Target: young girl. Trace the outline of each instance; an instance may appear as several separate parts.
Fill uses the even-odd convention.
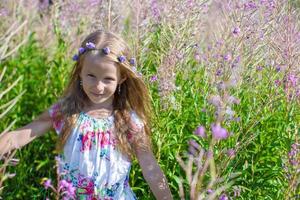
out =
[[[150,108],[149,94],[146,86],[135,69],[135,59],[131,58],[129,48],[121,38],[111,32],[97,31],[87,36],[81,45],[78,52],[73,58],[76,62],[72,71],[69,83],[61,99],[31,123],[17,130],[1,135],[0,140],[0,156],[15,148],[20,148],[48,131],[53,127],[59,136],[57,147],[60,159],[59,170],[65,180],[72,183],[76,188],[76,199],[109,199],[123,200],[137,199],[128,184],[132,156],[136,157],[142,170],[143,175],[150,187],[155,197],[159,200],[172,198],[166,179],[155,159],[150,146],[150,132],[149,128]]]

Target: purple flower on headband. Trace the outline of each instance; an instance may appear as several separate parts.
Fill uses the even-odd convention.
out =
[[[125,62],[126,58],[126,57],[122,55],[118,57],[118,61],[121,63]]]
[[[86,45],[87,48],[90,49],[95,49],[95,47],[96,47],[94,43],[90,42],[87,42]]]
[[[137,68],[136,67],[132,67],[132,72],[133,70],[136,74],[137,72]]]
[[[110,49],[108,47],[104,47],[102,50],[102,52],[106,55],[108,55],[110,53]]]
[[[75,61],[78,61],[79,59],[79,55],[75,54],[72,59]]]
[[[135,64],[135,58],[131,58],[130,61],[129,61],[132,66],[136,65]]]
[[[78,54],[83,54],[85,52],[85,48],[81,47],[80,47],[78,52],[80,53]]]

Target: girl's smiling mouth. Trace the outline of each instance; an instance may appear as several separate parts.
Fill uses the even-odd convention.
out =
[[[103,95],[104,94],[100,94],[92,92],[91,93],[91,94],[98,97]]]

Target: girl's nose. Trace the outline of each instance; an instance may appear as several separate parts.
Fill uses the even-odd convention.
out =
[[[96,86],[96,87],[99,92],[103,92],[104,88],[104,84],[100,81],[99,81]]]

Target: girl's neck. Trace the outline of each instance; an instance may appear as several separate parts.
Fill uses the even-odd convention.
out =
[[[113,99],[111,99],[109,100],[99,104],[96,104],[90,101],[90,100],[85,104],[84,109],[85,111],[94,110],[108,110],[112,111],[113,109]]]
[[[103,109],[90,109],[84,110],[85,113],[95,118],[105,118],[109,117],[113,115],[113,110],[110,110],[102,108]]]
[[[84,107],[83,111],[92,116],[98,118],[102,118],[110,116],[113,114],[113,105],[91,105],[89,104]]]

